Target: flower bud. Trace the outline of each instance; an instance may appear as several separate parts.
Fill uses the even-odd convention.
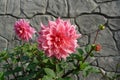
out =
[[[100,44],[96,44],[94,50],[96,51],[100,51],[101,49],[102,48]]]
[[[99,28],[100,30],[104,30],[105,28],[105,26],[101,24],[100,23]]]
[[[94,44],[92,44],[92,48],[95,48],[96,45]]]

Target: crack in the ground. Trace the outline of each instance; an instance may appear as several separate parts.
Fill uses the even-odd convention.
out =
[[[76,18],[83,15],[100,15],[108,19],[120,19],[120,16],[109,16],[105,14],[98,12],[94,12],[90,13],[81,13],[81,14],[76,16],[75,18]]]
[[[93,1],[97,3],[100,4],[98,3],[102,4],[106,3],[119,1],[120,0],[116,0],[106,1],[97,2],[99,1],[95,0]]]
[[[80,15],[77,15],[76,17],[62,17],[62,18],[76,18],[83,15],[100,15],[108,19],[120,19],[120,16],[108,16],[108,15],[102,13],[99,13],[99,12],[92,12],[92,13],[82,13]],[[46,14],[43,14],[43,13],[37,13],[37,14],[35,14],[32,17],[26,17],[27,19],[32,19],[34,17],[38,15],[49,15],[54,17],[57,18],[58,16],[57,15],[53,15],[53,14],[47,12]],[[16,16],[12,14],[0,14],[0,16],[10,16],[20,20],[19,19],[24,17],[19,17],[19,16]],[[25,18],[25,17],[24,18]]]
[[[68,11],[68,18],[70,15],[70,9],[69,0],[66,0],[67,7]]]
[[[120,49],[118,45],[117,44],[118,42],[115,38],[115,33],[112,34],[114,35],[113,38],[116,44],[116,46],[118,50],[119,53],[120,51],[119,49]]]
[[[3,36],[1,34],[0,37],[1,37],[6,40],[7,40],[8,43],[9,41],[9,40]]]
[[[49,4],[49,0],[47,0],[46,4],[47,2],[47,5],[45,9],[45,13],[47,13],[47,9]]]

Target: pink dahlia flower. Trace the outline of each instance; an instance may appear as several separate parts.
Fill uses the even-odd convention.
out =
[[[29,24],[29,22],[24,19],[21,19],[17,21],[16,22],[14,26],[14,29],[17,35],[20,39],[25,41],[29,41],[29,39],[31,39],[33,34],[36,32],[34,28],[32,28]]]
[[[46,26],[41,24],[41,31],[39,33],[38,41],[39,47],[42,51],[43,50],[48,57],[56,57],[58,59],[62,59],[63,57],[65,60],[68,55],[72,53],[76,51],[75,50],[78,45],[77,44],[77,40],[80,36],[82,34],[77,34],[76,29],[75,31],[75,26],[70,24],[70,22],[68,21],[64,21],[59,18],[54,22],[55,21],[49,21],[49,24]]]

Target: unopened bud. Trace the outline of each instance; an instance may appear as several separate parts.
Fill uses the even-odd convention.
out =
[[[94,50],[96,51],[100,51],[102,48],[100,44],[96,44]]]
[[[104,30],[105,28],[105,26],[101,24],[100,23],[99,28],[100,30]]]
[[[92,44],[92,48],[94,49],[96,45],[94,44]]]

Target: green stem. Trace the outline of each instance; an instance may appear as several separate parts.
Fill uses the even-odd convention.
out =
[[[74,72],[72,71],[78,70],[80,65],[80,61],[78,61],[78,63],[76,64],[78,64],[76,68],[76,69],[69,70],[69,71],[62,76],[62,78],[63,78],[72,73]],[[87,54],[83,60],[82,63],[84,63],[90,55],[91,53],[94,49],[93,46],[91,49]],[[94,44],[97,39],[98,34],[100,30],[98,29],[95,37],[93,43]]]
[[[69,71],[62,76],[62,78],[63,78],[72,73],[73,73],[73,71],[77,70],[81,67],[79,67],[80,63],[79,61],[78,64],[76,68],[76,69],[69,70]],[[83,64],[90,55],[93,50],[93,49],[92,47],[90,51],[83,60],[82,62]]]
[[[94,49],[93,46],[91,49],[87,54],[83,60],[82,63],[84,63],[88,57],[89,57],[91,53]],[[96,35],[94,39],[93,43],[94,45],[97,39],[98,34],[100,30],[98,29],[96,33]]]
[[[84,63],[90,55],[93,50],[93,49],[92,47],[89,53],[87,53],[87,54],[83,60],[82,63]]]
[[[96,35],[94,39],[93,43],[94,45],[97,39],[98,34],[100,30],[98,29],[96,33]]]

